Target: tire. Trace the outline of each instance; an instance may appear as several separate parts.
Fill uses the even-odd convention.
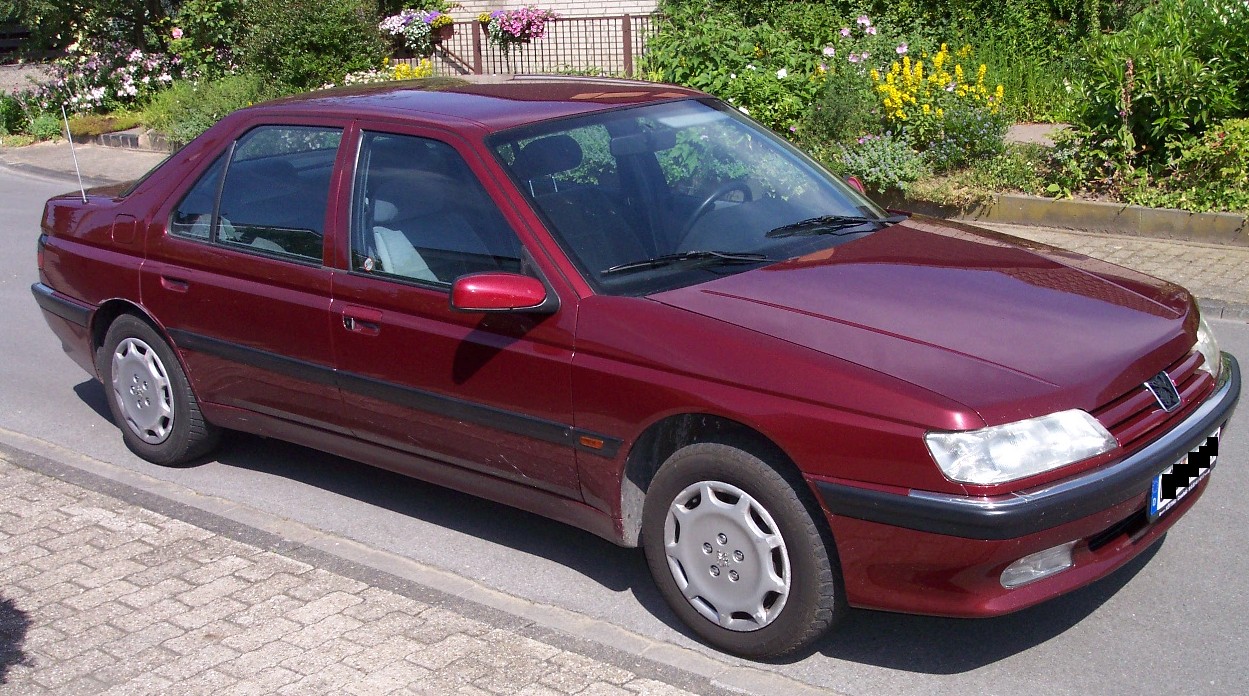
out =
[[[803,480],[780,462],[772,463],[740,448],[720,443],[697,443],[679,449],[663,464],[648,489],[643,511],[642,544],[652,576],[662,595],[681,620],[706,642],[728,653],[755,659],[777,658],[803,648],[820,638],[847,612],[840,570],[831,536],[816,516],[819,510]]]
[[[129,450],[150,462],[165,466],[185,465],[205,455],[215,447],[219,439],[219,429],[206,422],[179,362],[168,343],[147,323],[134,315],[122,314],[109,326],[99,358],[99,370],[111,412]]]

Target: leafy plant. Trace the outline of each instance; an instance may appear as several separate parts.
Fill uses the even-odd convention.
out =
[[[48,140],[64,136],[62,120],[57,116],[50,113],[45,113],[35,116],[30,123],[30,131],[33,136],[40,140]]]
[[[924,158],[909,145],[905,138],[886,133],[878,136],[865,136],[845,147],[838,166],[833,167],[839,174],[854,174],[868,189],[881,193],[890,190],[906,191],[911,184],[930,173]]]
[[[185,73],[209,79],[234,72],[237,68],[234,49],[243,34],[244,28],[240,20],[243,0],[184,0],[171,22],[169,50],[183,59]]]
[[[1087,68],[1079,85],[1080,93],[1075,114],[1080,136],[1090,147],[1107,149],[1108,159],[1115,163],[1120,179],[1131,179],[1133,169],[1143,167],[1149,172],[1160,171],[1203,133],[1224,118],[1249,114],[1249,67],[1244,58],[1249,52],[1249,6],[1240,0],[1160,0],[1137,15],[1123,32],[1098,37],[1089,42]]]
[[[7,94],[0,94],[0,134],[14,134],[26,132],[29,126],[29,122],[25,107],[17,97]]]
[[[223,77],[217,80],[199,83],[180,81],[154,98],[142,114],[143,124],[162,133],[174,144],[185,144],[233,111],[259,101],[278,96],[279,92],[260,75],[240,74]]]
[[[347,73],[371,69],[380,64],[388,49],[379,32],[374,14],[375,4],[361,0],[243,0],[243,21],[249,28],[242,42],[242,67],[249,72],[265,76],[288,90],[302,90],[340,82]]]
[[[1126,191],[1126,197],[1133,203],[1179,208],[1196,211],[1224,210],[1229,211],[1249,211],[1249,119],[1230,119],[1207,130],[1200,142],[1184,150],[1171,168],[1165,175]]]
[[[133,128],[141,123],[141,118],[137,113],[120,112],[108,115],[92,114],[79,114],[69,118],[69,130],[75,139],[84,138],[125,130]]]
[[[1004,114],[963,104],[956,104],[947,111],[940,123],[940,130],[923,153],[935,171],[941,172],[1001,154],[1004,149],[1004,140],[1010,121]]]
[[[828,73],[816,99],[808,108],[798,128],[801,141],[806,148],[820,159],[827,159],[827,153],[841,143],[852,141],[876,129],[881,122],[879,104],[872,84],[862,72],[843,64],[834,72]]]

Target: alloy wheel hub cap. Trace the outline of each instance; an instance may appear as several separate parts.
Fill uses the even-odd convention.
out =
[[[785,541],[770,514],[759,502],[739,488],[723,482],[703,481],[687,487],[672,502],[665,521],[664,542],[669,568],[684,596],[701,615],[726,629],[737,631],[756,631],[771,623],[783,609],[790,590],[790,565]]]

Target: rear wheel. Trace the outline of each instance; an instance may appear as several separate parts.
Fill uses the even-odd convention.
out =
[[[743,449],[720,443],[697,443],[678,450],[662,466],[648,489],[644,510],[642,543],[652,575],[662,594],[679,617],[707,642],[727,652],[754,658],[775,658],[808,645],[824,634],[846,611],[839,571],[830,537],[814,516],[819,512],[804,482],[779,462],[771,463]]]
[[[125,314],[118,317],[108,329],[100,357],[100,370],[111,411],[129,448],[144,459],[160,465],[184,464],[204,455],[215,446],[219,438],[219,430],[204,420],[188,381],[170,346],[149,324],[132,315]]]

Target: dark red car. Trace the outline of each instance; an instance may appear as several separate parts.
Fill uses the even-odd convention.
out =
[[[208,454],[223,427],[289,440],[537,512],[645,551],[656,582],[676,613],[707,642],[743,656],[776,656],[812,643],[851,606],[961,617],[995,616],[1042,602],[1107,575],[1156,541],[1195,503],[1216,460],[1219,435],[1240,394],[1238,363],[1218,350],[1189,293],[1176,286],[1064,251],[961,225],[887,213],[766,130],[708,95],[670,86],[622,81],[518,78],[492,85],[443,80],[323,91],[247,108],[228,117],[135,184],[56,197],[45,205],[34,294],[69,356],[103,382],[126,443],[158,465],[191,462]]]

